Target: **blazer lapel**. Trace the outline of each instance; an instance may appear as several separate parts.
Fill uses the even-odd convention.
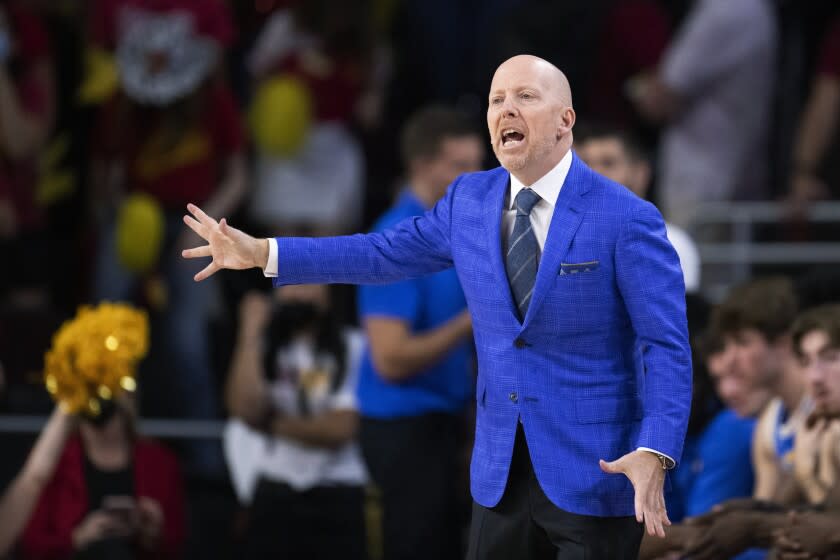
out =
[[[505,263],[502,257],[501,227],[505,198],[509,190],[510,174],[505,171],[499,173],[497,177],[491,182],[489,190],[484,200],[484,215],[490,255],[491,268],[492,268],[509,312],[515,321],[519,324],[519,318],[514,305],[507,277]]]
[[[534,288],[533,296],[523,323],[523,328],[527,327],[531,319],[535,315],[556,278],[562,261],[567,252],[577,230],[581,223],[589,204],[584,195],[589,188],[589,179],[585,172],[585,166],[574,153],[573,162],[558,197],[541,257]]]

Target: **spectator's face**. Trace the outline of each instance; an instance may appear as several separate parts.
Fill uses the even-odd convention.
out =
[[[800,341],[800,352],[801,362],[816,408],[827,413],[835,413],[840,412],[840,348],[833,346],[827,333],[821,330],[817,330],[807,333]]]
[[[548,67],[516,57],[500,66],[494,76],[489,94],[487,120],[493,151],[502,165],[510,172],[526,172],[541,169],[557,149],[562,137],[570,132],[574,121],[573,112],[564,105],[559,88]]]
[[[484,152],[480,138],[474,134],[466,136],[446,138],[442,141],[437,155],[424,161],[419,161],[414,167],[414,177],[433,188],[437,198],[441,198],[445,193],[447,188],[459,175],[480,170]]]
[[[776,369],[769,361],[773,352],[762,335],[755,330],[746,329],[733,335],[725,337],[724,349],[708,358],[707,365],[719,396],[726,406],[742,417],[756,416],[772,396],[769,386],[775,375]]]
[[[620,139],[614,137],[591,138],[579,145],[577,152],[583,161],[596,172],[610,179],[627,187],[640,197],[644,198],[647,190],[646,179],[644,185],[640,176],[639,164],[631,159]]]

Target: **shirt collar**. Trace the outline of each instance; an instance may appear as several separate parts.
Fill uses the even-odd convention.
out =
[[[560,191],[571,167],[573,157],[571,148],[555,167],[529,187],[553,208],[556,203]],[[512,210],[516,195],[525,187],[512,173],[510,176],[510,194],[507,208]]]

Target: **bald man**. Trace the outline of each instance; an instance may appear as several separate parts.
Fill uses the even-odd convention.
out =
[[[488,100],[487,121],[492,148],[503,166],[488,171],[461,175],[432,209],[380,233],[319,239],[293,238],[257,239],[210,217],[192,204],[184,221],[209,244],[183,252],[186,258],[213,257],[196,278],[197,282],[220,270],[259,267],[279,285],[301,283],[387,283],[455,267],[470,310],[478,358],[476,434],[471,466],[471,490],[474,502],[468,557],[472,559],[542,558],[608,560],[636,558],[643,530],[661,537],[669,524],[662,494],[666,473],[680,456],[690,407],[691,375],[683,280],[677,255],[667,240],[664,223],[654,206],[588,168],[572,151],[575,118],[570,87],[563,73],[549,63],[533,56],[518,56],[505,61],[494,74]]]

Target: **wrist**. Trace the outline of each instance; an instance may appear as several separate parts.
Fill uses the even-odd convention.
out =
[[[256,268],[265,269],[268,263],[269,249],[269,240],[265,238],[254,239],[254,248],[252,252],[253,257],[253,266]]]

